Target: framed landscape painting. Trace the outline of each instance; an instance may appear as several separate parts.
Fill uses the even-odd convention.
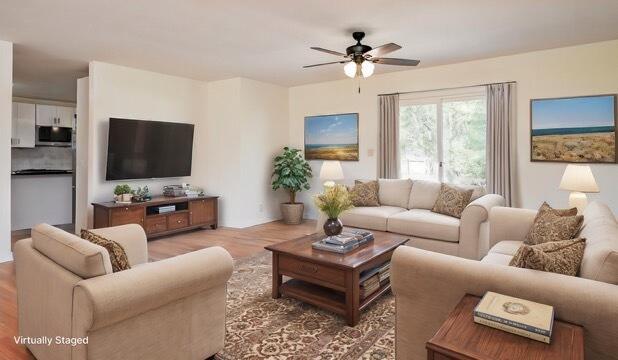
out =
[[[616,163],[616,95],[597,95],[576,97],[544,99],[532,99],[530,104],[531,120],[531,161],[567,162],[572,163]]]
[[[343,114],[312,116],[305,117],[305,123],[304,134],[305,146],[304,151],[306,160],[326,160],[359,161],[358,126],[358,113],[350,113],[348,114]]]

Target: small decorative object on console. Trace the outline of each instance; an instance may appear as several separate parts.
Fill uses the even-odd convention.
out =
[[[133,196],[131,187],[127,184],[123,184],[121,185],[117,185],[114,189],[114,198],[115,202],[120,203],[131,203],[132,198]]]
[[[474,322],[542,342],[550,343],[554,318],[554,310],[552,306],[542,304],[492,292],[487,292],[483,297],[474,310]]]
[[[136,191],[135,189],[133,192],[133,196],[132,201],[135,202],[142,202],[150,200],[152,197],[149,190],[148,186],[143,186],[145,187],[138,187]]]
[[[163,187],[163,195],[169,197],[179,197],[186,196],[186,190],[184,186],[182,185],[168,185]]]
[[[315,199],[315,203],[318,208],[327,215],[328,219],[323,226],[325,234],[329,236],[335,236],[340,234],[343,229],[343,225],[338,218],[341,213],[353,207],[347,188],[343,185],[333,185],[335,186],[326,187],[324,193],[316,196]]]

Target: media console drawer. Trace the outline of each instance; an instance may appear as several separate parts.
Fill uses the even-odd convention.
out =
[[[94,229],[129,224],[139,224],[144,228],[148,237],[162,236],[186,230],[195,229],[208,226],[216,230],[218,221],[218,196],[205,196],[200,198],[177,197],[157,197],[143,203],[119,204],[113,202],[93,203],[94,209]],[[174,205],[176,211],[158,214],[157,208],[168,205]]]

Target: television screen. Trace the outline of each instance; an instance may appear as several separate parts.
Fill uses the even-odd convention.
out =
[[[194,125],[192,124],[110,118],[109,126],[107,162],[106,180],[141,179],[191,176],[191,172]]]

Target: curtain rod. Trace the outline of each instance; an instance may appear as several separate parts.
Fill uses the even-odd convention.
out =
[[[426,92],[449,90],[468,88],[486,86],[500,84],[505,84],[516,83],[516,81],[506,81],[504,82],[500,82],[488,83],[473,85],[462,86],[454,87],[442,88],[438,89],[422,90],[403,92],[396,92],[392,93],[378,94],[378,96],[397,95]]]

